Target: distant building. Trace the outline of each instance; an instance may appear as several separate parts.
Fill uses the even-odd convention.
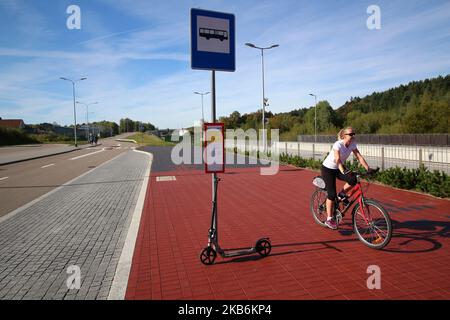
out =
[[[16,129],[23,129],[25,128],[25,124],[23,120],[21,119],[1,119],[0,117],[0,127]]]
[[[191,133],[186,129],[183,128],[178,130],[178,135],[181,136],[187,135]]]

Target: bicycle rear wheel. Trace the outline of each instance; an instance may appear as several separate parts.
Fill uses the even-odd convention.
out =
[[[320,225],[326,227],[325,222],[327,218],[326,207],[327,194],[326,191],[321,189],[317,188],[312,195],[310,202],[310,210],[313,216],[315,221]]]
[[[371,248],[378,249],[382,249],[390,242],[392,235],[392,224],[388,213],[378,201],[371,199],[364,199],[364,209],[362,210],[358,202],[353,211],[353,224],[355,232],[361,242]]]

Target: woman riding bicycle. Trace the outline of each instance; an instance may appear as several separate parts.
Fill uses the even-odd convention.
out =
[[[326,226],[333,230],[337,229],[337,223],[332,219],[334,207],[334,203],[336,199],[336,178],[346,182],[343,188],[338,195],[339,199],[343,201],[347,201],[346,197],[346,193],[357,183],[357,179],[355,175],[345,169],[344,164],[348,157],[353,152],[357,159],[366,170],[369,171],[369,166],[357,148],[355,141],[355,133],[352,127],[347,127],[347,128],[340,130],[338,134],[338,141],[335,142],[332,149],[325,160],[323,161],[321,169],[321,174],[325,182],[327,194],[326,208],[327,214],[327,220],[325,223]]]

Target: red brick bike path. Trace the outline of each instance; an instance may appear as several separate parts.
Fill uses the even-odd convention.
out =
[[[199,254],[206,245],[211,216],[211,175],[192,170],[153,173],[148,188],[125,299],[199,299],[203,300],[220,299],[450,299],[450,275],[448,271],[450,260],[449,239],[450,201],[372,184],[365,195],[377,199],[386,206],[394,223],[394,236],[389,245],[381,251],[368,248],[358,240],[352,230],[350,213],[346,215],[338,231],[323,228],[315,223],[309,210],[309,201],[313,188],[311,181],[317,172],[282,166],[278,175],[261,176],[258,168],[230,169],[220,177],[218,196],[219,243],[222,248],[235,248],[252,246],[258,238],[269,236],[273,245],[271,255],[261,259],[257,254],[229,259],[218,257],[212,266],[204,266],[199,259]],[[369,290],[366,283],[369,276],[367,269],[372,264],[381,268],[381,289]],[[156,176],[176,175],[176,181],[156,182]]]

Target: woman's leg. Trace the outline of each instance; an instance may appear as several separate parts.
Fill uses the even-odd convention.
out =
[[[339,192],[343,192],[345,194],[352,188],[356,185],[357,181],[356,176],[352,175],[343,175],[342,173],[338,172],[337,177],[339,180],[344,181],[346,182],[343,187],[343,189]]]
[[[321,171],[322,176],[325,182],[327,194],[326,206],[327,216],[328,220],[332,217],[334,209],[334,202],[336,198],[336,175],[338,170],[334,170],[326,168],[327,167],[322,166]]]
[[[350,190],[353,186],[347,183],[345,183],[341,192],[346,193]]]
[[[327,199],[326,202],[326,208],[327,216],[327,220],[331,219],[334,209],[334,201],[332,200]]]

